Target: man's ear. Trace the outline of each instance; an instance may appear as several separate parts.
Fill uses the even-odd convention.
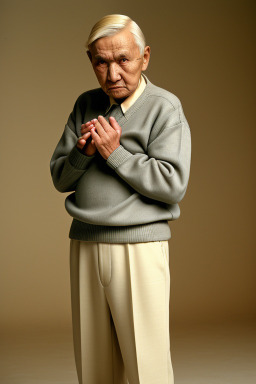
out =
[[[145,71],[147,68],[149,63],[151,50],[150,46],[146,46],[144,50],[143,62],[142,71]]]
[[[92,55],[90,51],[88,50],[86,51],[89,58],[92,63]]]

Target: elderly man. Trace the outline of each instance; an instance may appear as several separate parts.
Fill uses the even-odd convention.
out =
[[[170,281],[168,240],[171,236],[168,221],[177,219],[180,214],[179,204],[186,191],[190,172],[191,144],[190,129],[180,101],[174,94],[155,85],[143,73],[147,68],[150,57],[150,47],[146,45],[144,35],[136,23],[125,15],[107,15],[93,26],[87,44],[87,52],[100,87],[86,92],[79,96],[69,117],[63,133],[53,154],[50,165],[53,182],[59,192],[72,192],[65,199],[66,209],[73,219],[69,234],[70,242],[70,269],[72,314],[75,360],[80,384],[170,384],[174,383],[170,349],[169,316]]]

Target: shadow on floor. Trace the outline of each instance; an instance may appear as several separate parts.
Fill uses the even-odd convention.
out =
[[[256,324],[248,323],[238,324],[232,324],[213,325],[205,324],[185,326],[173,325],[171,329],[171,353],[174,372],[175,384],[256,384]],[[65,331],[56,330],[26,331],[6,331],[1,333],[0,356],[0,382],[4,384],[78,384],[73,353],[72,333],[70,329]]]

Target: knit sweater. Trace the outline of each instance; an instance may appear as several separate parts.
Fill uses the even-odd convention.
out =
[[[65,198],[65,206],[67,211],[73,218],[69,234],[69,238],[85,241],[91,241],[113,243],[130,243],[167,240],[172,236],[168,222],[177,219],[180,215],[179,203],[185,195],[189,179],[191,155],[191,135],[189,126],[180,101],[174,94],[155,85],[144,75],[147,83],[143,92],[124,114],[120,106],[108,111],[110,104],[109,98],[100,87],[83,93],[79,96],[69,117],[63,133],[55,149],[50,162],[50,168],[53,182],[56,189],[61,192],[73,192]],[[122,129],[119,147],[113,151],[106,161],[97,150],[94,156],[86,156],[76,146],[77,140],[81,135],[81,124],[98,117],[102,115],[108,120],[109,116],[114,116]]]

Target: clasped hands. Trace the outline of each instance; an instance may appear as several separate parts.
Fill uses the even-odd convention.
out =
[[[111,116],[109,119],[110,125],[107,121],[103,116],[98,116],[98,119],[94,119],[86,123],[81,125],[81,132],[82,136],[77,140],[77,146],[85,155],[90,156],[94,155],[97,149],[105,161],[113,151],[119,147],[120,143],[120,139],[122,130],[120,126],[117,122],[114,117]]]

